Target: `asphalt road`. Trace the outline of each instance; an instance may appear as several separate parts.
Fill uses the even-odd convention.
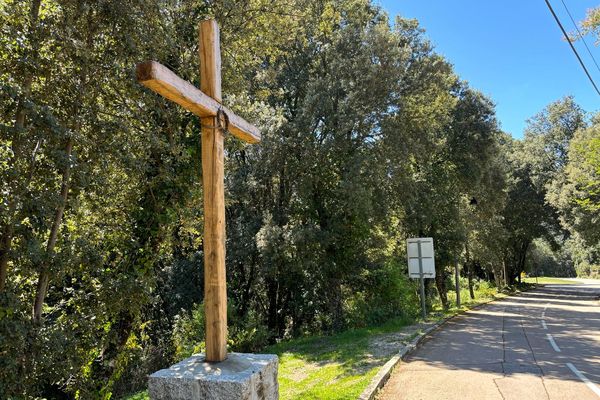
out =
[[[405,361],[394,372],[377,399],[516,399],[520,400],[557,399],[600,400],[600,281],[586,281],[573,285],[550,285],[493,303],[453,319],[433,334]]]

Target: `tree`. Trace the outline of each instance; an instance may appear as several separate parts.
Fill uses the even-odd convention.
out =
[[[518,155],[531,170],[531,176],[534,183],[540,190],[546,190],[548,185],[561,173],[567,162],[567,155],[570,142],[576,132],[587,125],[586,114],[570,95],[551,103],[540,112],[528,120],[522,147]]]
[[[587,10],[586,16],[582,22],[581,20],[582,34],[585,35],[591,33],[597,37],[596,42],[597,46],[600,42],[600,7],[596,7]],[[574,36],[578,39],[580,39],[579,35]]]
[[[525,269],[528,252],[533,241],[538,238],[543,238],[555,249],[559,248],[564,232],[559,224],[557,209],[548,203],[548,194],[553,182],[561,175],[567,162],[567,154],[570,142],[577,130],[586,126],[586,114],[574,101],[572,97],[566,97],[550,104],[543,110],[528,121],[523,141],[513,143],[510,149],[506,149],[509,155],[509,182],[508,199],[504,213],[504,226],[509,233],[506,253],[504,258],[510,282]]]
[[[596,123],[589,128],[578,130],[570,143],[568,154],[568,161],[563,173],[554,183],[549,194],[549,201],[559,209],[562,225],[570,231],[577,234],[590,246],[594,246],[600,244],[600,229],[598,223],[600,208],[600,126]]]
[[[251,148],[227,139],[226,212],[231,347],[252,352],[278,339],[382,322],[396,316],[412,317],[419,312],[415,285],[406,278],[404,239],[410,235],[434,235],[440,269],[434,285],[445,308],[447,268],[469,240],[470,265],[495,260],[484,256],[498,235],[505,195],[500,140],[492,103],[457,77],[450,63],[433,50],[417,21],[397,18],[392,26],[385,12],[367,0],[222,1],[222,2],[31,1],[2,3],[0,46],[0,178],[0,396],[113,398],[144,386],[147,373],[168,365],[190,348],[202,348],[202,332],[192,329],[202,318],[202,213],[197,119],[143,89],[133,78],[133,65],[144,59],[158,59],[186,79],[197,84],[196,24],[201,18],[217,17],[227,46],[222,59],[227,104],[262,128],[264,142]],[[471,196],[481,200],[475,209],[467,204]]]

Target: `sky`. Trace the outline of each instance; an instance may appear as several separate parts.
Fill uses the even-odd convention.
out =
[[[546,105],[567,95],[573,95],[576,101],[584,110],[592,112],[600,110],[600,98],[586,76],[543,0],[375,0],[392,18],[397,15],[418,20],[438,52],[446,57],[454,66],[459,77],[491,98],[496,104],[497,116],[503,130],[518,138],[522,137],[527,119],[541,111]],[[563,0],[576,22],[582,21],[588,8],[600,6],[600,0]],[[599,88],[600,73],[581,41],[574,44]],[[561,0],[549,0],[567,32],[576,31]],[[600,47],[595,46],[595,37],[586,37],[587,45],[600,66]]]

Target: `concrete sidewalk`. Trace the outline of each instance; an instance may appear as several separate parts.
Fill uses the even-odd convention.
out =
[[[600,294],[600,281],[593,285],[548,285],[543,288],[497,301],[453,319],[429,337],[417,351],[398,367],[377,399],[570,399],[584,400],[600,398],[593,388],[600,388],[600,310],[597,299]]]

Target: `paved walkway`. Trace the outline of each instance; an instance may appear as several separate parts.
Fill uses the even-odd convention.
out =
[[[600,281],[592,281],[573,285],[551,285],[513,297],[497,301],[453,319],[424,342],[422,346],[398,367],[377,399],[516,399],[520,400],[557,399],[600,400]]]

